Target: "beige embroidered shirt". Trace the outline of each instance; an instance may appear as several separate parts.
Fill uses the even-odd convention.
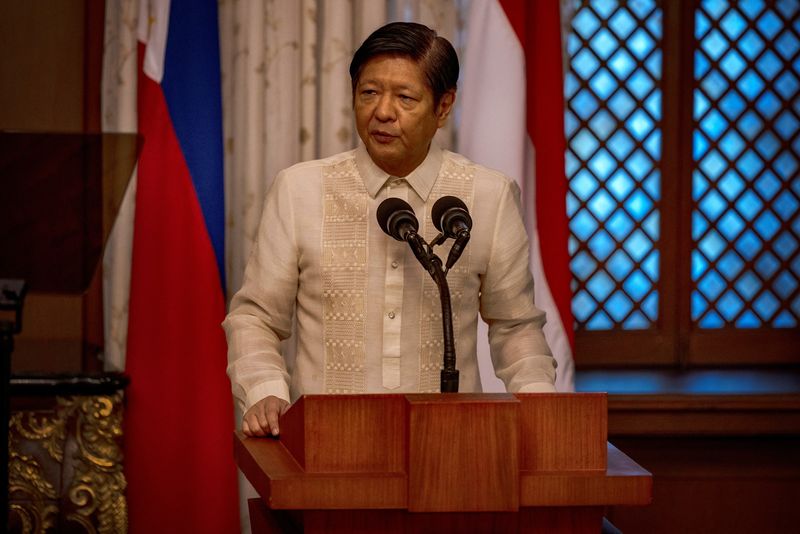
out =
[[[554,391],[555,363],[541,331],[546,315],[533,304],[533,281],[528,268],[528,243],[520,212],[519,193],[516,184],[503,175],[433,145],[423,163],[404,179],[390,176],[374,164],[363,146],[325,159],[298,164],[281,172],[268,192],[254,250],[246,268],[243,285],[232,300],[230,312],[223,324],[229,342],[229,373],[235,397],[245,410],[269,394],[293,401],[305,393],[406,392],[438,392],[443,351],[440,301],[436,286],[405,243],[394,240],[382,232],[376,220],[376,207],[387,197],[401,197],[412,206],[420,222],[420,233],[429,243],[437,234],[429,216],[435,200],[449,194],[460,198],[467,204],[474,223],[469,244],[447,277],[452,296],[453,318],[461,392],[481,391],[476,352],[478,312],[489,325],[490,350],[495,372],[510,391]],[[289,375],[279,344],[291,334],[294,312],[296,316],[297,349],[293,372]],[[445,261],[452,240],[434,250]]]

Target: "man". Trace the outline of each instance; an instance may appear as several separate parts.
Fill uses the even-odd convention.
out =
[[[468,205],[474,223],[471,240],[457,264],[448,272],[461,392],[481,391],[476,350],[478,310],[488,324],[493,367],[509,391],[554,391],[555,363],[543,336],[544,313],[533,305],[533,282],[528,267],[528,243],[520,211],[518,187],[506,177],[437,147],[431,140],[454,108],[459,61],[450,43],[425,26],[411,23],[391,23],[375,31],[356,52],[350,66],[356,127],[363,144],[354,150],[317,161],[301,163],[279,173],[267,196],[257,240],[247,267],[242,288],[234,297],[224,325],[229,341],[229,368],[234,395],[244,410],[243,433],[254,436],[279,434],[279,417],[293,400],[305,393],[409,392],[438,391],[442,354],[441,313],[437,288],[406,245],[385,235],[376,222],[376,207],[388,197],[401,197],[412,206],[421,223],[420,234],[429,242],[437,234],[430,219],[431,206],[443,195],[457,196]],[[291,334],[293,311],[297,319],[297,356],[291,377],[278,345]],[[436,250],[444,258],[449,245]]]

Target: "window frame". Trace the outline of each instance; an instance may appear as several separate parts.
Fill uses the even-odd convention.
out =
[[[627,367],[698,367],[759,366],[800,364],[800,327],[788,329],[766,328],[742,329],[731,327],[700,329],[691,323],[691,296],[694,286],[691,273],[692,241],[692,177],[694,166],[692,141],[694,124],[694,92],[697,85],[694,79],[695,27],[695,13],[700,4],[699,0],[657,0],[657,5],[662,9],[662,111],[660,124],[662,141],[661,176],[661,197],[657,204],[660,216],[660,232],[656,246],[659,251],[659,279],[656,283],[659,298],[658,317],[653,327],[641,330],[597,330],[575,329],[575,361],[580,368]],[[668,265],[665,258],[674,258]]]

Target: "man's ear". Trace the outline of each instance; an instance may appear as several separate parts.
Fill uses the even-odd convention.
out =
[[[438,127],[440,128],[445,124],[446,120],[453,108],[456,98],[456,91],[452,88],[441,96],[436,113],[438,121]]]

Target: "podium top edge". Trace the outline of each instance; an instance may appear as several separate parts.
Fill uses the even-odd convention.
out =
[[[368,393],[328,394],[304,394],[299,398],[311,401],[323,400],[392,399],[404,399],[415,402],[438,402],[442,401],[455,402],[472,402],[511,401],[520,399],[543,398],[574,398],[607,397],[607,392],[554,392],[516,393],[497,392],[493,393]]]

